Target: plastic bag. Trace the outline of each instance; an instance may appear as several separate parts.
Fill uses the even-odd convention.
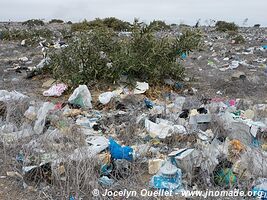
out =
[[[41,134],[45,125],[45,123],[48,112],[54,108],[54,104],[47,102],[45,102],[42,107],[38,110],[37,117],[37,119],[34,126],[34,130],[37,134]]]
[[[73,94],[69,97],[68,101],[73,104],[79,106],[81,106],[83,108],[92,108],[92,104],[91,103],[92,99],[91,94],[86,85],[80,85],[79,87],[74,90]]]
[[[115,97],[115,93],[113,92],[107,92],[100,94],[98,100],[99,98],[100,103],[104,104],[104,105],[108,104],[113,97]]]
[[[16,101],[21,100],[27,98],[29,97],[27,96],[26,96],[23,94],[16,91],[9,92],[5,90],[0,90],[0,101],[6,102],[9,101]]]
[[[37,109],[33,106],[31,106],[25,111],[24,115],[27,119],[34,120],[35,120],[37,115],[36,110]]]
[[[124,159],[130,161],[134,160],[133,159],[133,149],[131,147],[127,146],[122,147],[122,146],[117,143],[116,141],[111,138],[110,137],[109,144],[109,148],[111,155],[112,158],[115,159]]]
[[[182,174],[181,169],[178,168],[169,160],[162,165],[158,173],[151,178],[150,184],[153,188],[158,189],[168,190],[172,191],[174,190],[178,190],[182,188],[182,178],[181,180]]]
[[[57,97],[61,96],[66,89],[67,89],[67,85],[66,85],[62,83],[60,84],[56,84],[52,86],[47,90],[43,92],[43,95],[46,96],[57,96]]]
[[[146,92],[149,88],[149,84],[145,82],[137,82],[136,87],[134,90],[134,94],[142,94]]]

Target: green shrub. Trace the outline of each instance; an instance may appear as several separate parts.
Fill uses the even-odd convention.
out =
[[[235,44],[241,44],[245,43],[246,40],[245,39],[242,35],[238,35],[235,37],[231,39],[235,41]]]
[[[62,80],[66,82],[70,85],[87,84],[92,84],[97,81],[112,82],[113,78],[113,70],[106,66],[110,60],[107,58],[101,58],[101,51],[105,52],[106,54],[120,51],[117,49],[117,42],[114,40],[115,36],[113,31],[105,29],[95,29],[94,31],[88,32],[82,32],[68,42],[69,47],[63,49],[58,52],[52,52],[51,57],[52,61],[49,67],[52,71],[55,78]]]
[[[4,40],[13,41],[20,41],[25,39],[27,40],[27,44],[31,44],[29,45],[35,44],[40,41],[40,37],[48,39],[51,39],[53,35],[53,32],[48,29],[24,30],[10,29],[12,30],[6,30],[0,31],[0,39]]]
[[[127,75],[128,81],[131,82],[137,79],[143,81],[147,81],[151,84],[158,84],[162,83],[163,79],[166,78],[181,79],[183,74],[184,69],[180,65],[176,60],[177,55],[176,53],[175,44],[168,38],[156,38],[151,29],[147,27],[141,28],[134,27],[133,31],[132,36],[130,40],[122,43],[121,47],[121,51],[114,64],[119,72],[119,75]]]
[[[67,39],[72,37],[73,35],[71,31],[68,29],[64,28],[58,31],[60,32],[63,39]]]
[[[177,49],[177,54],[181,56],[184,53],[188,54],[193,51],[196,50],[201,50],[203,46],[202,39],[202,34],[200,30],[198,29],[193,29],[193,30],[186,28],[183,32],[183,34],[176,38],[176,44],[175,48]]]
[[[89,22],[86,20],[83,21],[78,23],[73,23],[71,26],[71,31],[74,32],[81,32],[88,31],[95,28],[104,27],[104,25],[102,21],[102,20],[97,18],[97,19],[94,20]]]
[[[64,23],[64,21],[60,19],[53,19],[49,21],[49,24],[56,23]]]
[[[232,31],[237,32],[238,30],[238,26],[234,23],[233,22],[231,23],[223,21],[217,21],[215,25],[217,31],[223,32]]]
[[[8,30],[3,30],[1,31],[0,32],[0,40],[9,40],[10,36],[10,34]]]
[[[111,17],[103,19],[103,22],[106,27],[111,28],[115,31],[127,31],[131,29],[131,24],[128,22],[123,21],[118,19],[114,17]]]
[[[87,22],[89,21],[84,20],[83,22],[77,23],[72,24],[71,28],[72,32],[82,31],[86,31],[97,28],[102,28],[104,27],[112,29],[115,31],[125,31],[130,29],[131,28],[130,23],[122,21],[113,17],[111,17],[109,18],[101,19],[97,18],[94,20]]]
[[[28,20],[22,23],[22,25],[27,25],[29,27],[40,26],[44,26],[45,24],[42,20],[36,19],[30,19],[32,20]]]
[[[77,23],[73,23],[71,26],[71,31],[74,32],[88,31],[90,28],[89,29],[89,24],[85,19],[84,21]]]
[[[171,26],[167,25],[164,21],[156,20],[155,20],[151,22],[150,23],[148,27],[150,29],[154,31],[169,30],[171,29]]]
[[[56,79],[60,79],[72,86],[80,84],[91,84],[103,82],[108,83],[114,83],[118,82],[122,76],[126,76],[129,84],[136,80],[146,81],[152,84],[161,84],[165,78],[171,78],[177,80],[182,79],[183,75],[184,69],[177,60],[183,53],[188,53],[200,46],[201,34],[197,31],[193,31],[189,30],[177,38],[161,37],[163,38],[156,37],[152,30],[147,27],[141,27],[136,23],[133,28],[131,37],[121,38],[111,29],[103,28],[95,29],[89,32],[82,32],[78,34],[68,42],[69,46],[59,51],[52,52],[51,57],[52,61],[49,67]]]
[[[178,25],[180,26],[178,27],[183,28],[190,28],[190,25],[189,25],[182,23]]]
[[[133,35],[129,43],[126,43],[123,53],[120,60],[118,60],[118,65],[123,74],[127,74],[129,81],[134,79],[138,79],[143,81],[147,81],[151,84],[161,84],[165,78],[170,78],[176,80],[181,80],[183,77],[184,69],[178,61],[177,63],[177,58],[181,58],[183,54],[188,54],[192,51],[196,49],[200,48],[202,35],[201,35],[200,31],[196,30],[195,31],[189,30],[185,31],[182,35],[176,38],[167,37],[163,37],[159,38],[154,35],[150,28],[146,27],[142,28],[137,28],[135,27],[133,31]]]

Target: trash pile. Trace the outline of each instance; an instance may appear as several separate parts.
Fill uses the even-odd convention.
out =
[[[126,173],[132,163],[141,162],[147,166],[147,174],[151,176],[149,181],[150,188],[174,191],[178,193],[189,188],[193,189],[207,187],[218,186],[229,189],[235,187],[242,188],[244,183],[254,180],[253,190],[266,190],[267,160],[267,104],[258,104],[245,108],[244,103],[241,99],[213,98],[203,102],[186,95],[182,96],[174,92],[169,92],[166,98],[162,100],[156,99],[151,101],[146,95],[149,88],[148,83],[137,82],[136,86],[133,90],[123,87],[111,92],[100,93],[96,102],[93,101],[90,91],[86,85],[81,85],[75,89],[66,102],[40,102],[30,101],[29,97],[17,92],[0,91],[1,112],[1,140],[6,146],[14,144],[19,141],[24,141],[28,138],[28,143],[24,143],[16,159],[22,165],[21,174],[26,179],[41,178],[50,183],[54,175],[59,174],[64,181],[64,163],[81,161],[83,160],[97,158],[100,165],[98,181],[103,187],[112,187],[118,183],[119,179],[132,178]],[[2,111],[9,102],[14,101],[18,104],[27,98],[27,103],[24,114],[24,118],[19,125],[11,122],[6,111]],[[49,96],[60,96],[68,87],[63,84],[55,84],[42,95]],[[124,141],[120,138],[128,134],[126,130],[131,127],[134,129],[131,137]],[[42,176],[36,174],[42,172]]]
[[[89,191],[93,188],[129,189],[141,183],[135,176],[140,175],[144,183],[139,187],[155,190],[171,191],[178,194],[185,190],[203,190],[215,188],[222,190],[230,190],[234,188],[267,194],[267,111],[266,90],[267,64],[266,29],[261,31],[246,29],[240,31],[247,43],[241,46],[224,34],[206,30],[206,50],[181,56],[186,70],[195,77],[185,77],[183,82],[176,82],[170,79],[164,79],[165,85],[172,90],[159,90],[160,95],[153,96],[149,83],[137,81],[134,88],[123,85],[100,92],[82,84],[75,88],[53,79],[43,82],[42,101],[16,91],[0,90],[0,142],[6,148],[15,149],[16,155],[12,157],[19,165],[16,171],[7,171],[7,177],[19,177],[25,189],[33,182],[44,182],[50,185],[58,181],[63,185],[67,185],[73,180],[80,186],[80,182],[69,177],[73,172],[67,168],[71,165],[77,167],[84,167],[85,172],[80,172],[80,180],[90,185],[85,191]],[[5,72],[26,70],[35,71],[42,68],[51,61],[46,53],[49,48],[61,49],[68,45],[61,41],[51,44],[44,41],[39,43],[42,50],[42,60],[33,66],[32,59],[26,56],[18,57],[11,68],[5,68]],[[84,163],[88,162],[92,169],[88,170]],[[20,46],[25,46],[26,41],[22,41]],[[123,184],[126,179],[131,185]],[[95,175],[87,179],[88,174]],[[75,195],[83,196],[82,192]]]

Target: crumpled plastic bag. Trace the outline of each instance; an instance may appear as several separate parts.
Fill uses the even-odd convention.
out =
[[[36,107],[32,106],[31,106],[25,111],[24,115],[27,119],[32,120],[32,121],[36,119],[37,115],[36,111]]]
[[[258,178],[255,182],[254,180],[254,185],[252,190],[253,194],[254,197],[258,197],[258,199],[261,198],[259,199],[266,200],[267,198],[267,179],[265,178]]]
[[[174,191],[178,191],[182,189],[182,174],[181,169],[177,168],[171,161],[172,160],[167,160],[161,167],[158,173],[151,178],[150,183],[151,186],[156,189],[160,189]]]
[[[42,107],[38,110],[37,117],[37,119],[35,123],[34,128],[35,133],[40,134],[43,132],[43,128],[44,128],[47,115],[49,111],[54,109],[54,104],[53,104],[49,102],[45,102]]]
[[[16,101],[21,100],[29,97],[25,95],[16,91],[9,92],[5,90],[0,90],[0,101],[6,102],[9,101]]]
[[[133,149],[131,147],[127,146],[123,146],[119,145],[116,141],[111,138],[109,140],[109,148],[111,155],[112,158],[115,159],[124,159],[130,161],[134,160],[133,159]]]
[[[151,121],[148,119],[146,119],[145,122],[145,127],[150,136],[154,138],[157,137],[161,139],[165,139],[165,138],[170,136],[173,134],[187,134],[187,132],[184,126],[180,125],[172,125],[168,124],[168,121],[158,120],[159,123],[155,123]]]
[[[43,92],[43,96],[50,96],[48,97],[56,96],[58,97],[62,95],[65,90],[67,89],[67,85],[63,84],[65,83],[59,83],[61,84],[56,84],[52,86],[47,90]]]
[[[112,98],[116,96],[117,95],[113,92],[107,92],[100,94],[98,100],[99,98],[100,103],[102,103],[104,105],[108,104]]]
[[[91,94],[89,90],[86,85],[80,85],[79,87],[74,90],[73,94],[69,97],[68,102],[78,106],[81,106],[83,108],[92,108],[92,104],[91,103],[92,99]]]
[[[134,94],[142,94],[146,92],[149,88],[149,84],[145,82],[137,82],[136,84],[136,88],[134,90]]]

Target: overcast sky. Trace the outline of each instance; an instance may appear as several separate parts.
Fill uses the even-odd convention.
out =
[[[206,19],[209,19],[233,21],[241,25],[246,18],[248,18],[248,24],[251,25],[258,23],[267,27],[267,0],[0,0],[0,21],[5,21],[9,20],[18,21],[22,21],[27,19],[34,18],[49,20],[52,18],[60,18],[65,20],[78,21],[85,19],[91,20],[97,17],[102,18],[112,16],[129,21],[132,21],[136,17],[143,21],[148,22],[154,19],[159,19],[164,20],[169,23],[181,23],[194,24],[200,17],[201,19],[202,25]]]

